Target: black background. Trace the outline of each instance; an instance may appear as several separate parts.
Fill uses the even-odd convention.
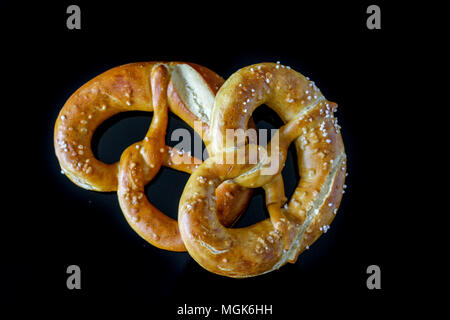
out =
[[[214,2],[123,2],[119,4],[82,1],[62,2],[53,4],[1,4],[1,21],[3,76],[3,144],[5,148],[3,182],[8,191],[3,193],[2,246],[0,295],[5,302],[38,302],[45,309],[63,306],[71,310],[88,310],[93,306],[102,311],[128,310],[142,312],[147,319],[159,314],[169,319],[176,318],[176,307],[186,304],[216,306],[223,304],[273,304],[273,316],[259,318],[300,318],[304,316],[344,316],[373,317],[398,309],[398,297],[406,293],[406,262],[401,220],[405,213],[395,199],[395,192],[404,185],[402,154],[406,146],[400,143],[389,143],[404,136],[395,105],[403,56],[398,53],[408,35],[399,20],[403,10],[378,1],[382,11],[382,30],[366,29],[366,8],[371,2],[305,4],[301,2],[256,2],[252,3]],[[340,105],[337,113],[348,157],[347,189],[337,216],[330,228],[294,265],[286,265],[278,271],[250,279],[229,279],[212,274],[199,267],[187,254],[162,251],[148,244],[132,231],[123,217],[115,193],[98,193],[80,189],[61,174],[53,147],[53,128],[58,112],[68,97],[85,82],[113,67],[132,61],[190,61],[206,66],[226,78],[242,66],[265,61],[280,61],[314,80],[325,96]],[[109,162],[117,161],[123,148],[145,136],[152,114],[134,112],[111,119],[96,133],[93,146],[100,159]],[[160,209],[175,218],[180,194],[189,176],[165,168],[147,190],[150,200]],[[258,190],[240,226],[265,218],[262,193]],[[66,267],[72,264],[80,265],[82,272],[82,290],[66,289]],[[81,6],[82,30],[68,30],[66,9],[71,3]],[[368,290],[366,268],[373,263],[381,267],[382,290]],[[267,108],[254,114],[261,127],[279,126],[278,120]],[[284,172],[288,196],[297,183],[291,154]],[[178,119],[171,117],[169,133],[184,124]]]

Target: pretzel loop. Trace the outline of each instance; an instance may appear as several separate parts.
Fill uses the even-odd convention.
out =
[[[213,139],[210,144],[215,156],[207,160],[196,170],[187,183],[180,201],[179,216],[181,236],[191,256],[206,269],[212,272],[232,277],[250,277],[274,270],[288,262],[294,262],[302,251],[316,240],[329,226],[340,202],[345,174],[345,153],[338,126],[333,114],[336,104],[326,101],[315,84],[296,72],[278,64],[264,63],[243,68],[232,75],[219,90],[215,102],[211,130]],[[285,123],[267,146],[267,156],[256,165],[217,163],[221,156],[248,146],[236,145],[229,148],[226,141],[226,129],[247,129],[247,123],[253,111],[263,103],[274,109]],[[220,181],[228,180],[249,188],[263,187],[266,194],[266,204],[271,218],[245,228],[231,229],[222,225],[215,214],[215,203],[209,198]],[[281,174],[288,148],[291,142],[295,142],[300,176],[300,182],[289,202],[285,204],[285,197]],[[277,161],[279,165],[269,174],[265,170]],[[204,181],[213,181],[212,185],[198,184],[198,176]]]
[[[71,96],[61,110],[55,125],[55,134],[54,138],[55,150],[63,173],[78,186],[86,189],[100,191],[117,191],[120,205],[129,224],[140,236],[155,246],[169,250],[184,251],[185,248],[180,236],[177,223],[150,204],[144,193],[144,187],[157,173],[162,165],[191,174],[201,161],[184,152],[164,145],[169,109],[202,135],[207,148],[209,147],[209,118],[215,94],[224,80],[209,69],[193,64],[178,62],[146,62],[125,65],[111,69],[86,83]],[[132,110],[154,111],[152,122],[145,139],[130,146],[124,151],[119,162],[112,164],[104,163],[94,157],[90,144],[95,129],[108,118],[118,113]],[[221,222],[227,225],[231,225],[246,207],[251,193],[231,182],[217,188],[216,195],[219,202],[218,211]],[[235,195],[229,200],[224,194]],[[200,126],[195,126],[195,121],[199,122]]]
[[[161,154],[165,152],[165,135],[168,119],[167,86],[169,79],[169,75],[165,66],[159,65],[154,68],[151,75],[151,85],[153,96],[154,113],[150,127],[144,140],[128,147],[122,154],[120,161],[118,197],[121,208],[127,220],[137,233],[149,242],[161,248],[183,251],[184,246],[179,235],[177,222],[162,213],[147,200],[144,190],[146,184],[150,182],[159,170],[162,164]]]

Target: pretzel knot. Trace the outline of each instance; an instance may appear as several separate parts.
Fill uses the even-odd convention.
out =
[[[212,156],[199,166],[190,177],[180,200],[178,221],[182,238],[189,253],[198,263],[211,272],[235,278],[255,276],[274,270],[288,262],[295,262],[299,254],[313,243],[322,233],[327,231],[341,200],[346,171],[346,156],[337,121],[333,114],[337,105],[326,100],[314,83],[290,68],[275,63],[263,63],[244,68],[236,72],[223,84],[216,96],[212,115],[211,136]],[[270,218],[245,228],[228,228],[221,223],[216,214],[216,203],[212,197],[217,187],[224,181],[235,183],[248,188],[263,187],[266,195],[266,204]],[[280,128],[265,149],[254,145],[234,143],[230,146],[226,138],[226,130],[247,130],[247,124],[253,111],[263,103],[275,110],[285,124]],[[300,177],[300,181],[288,203],[285,196],[281,172],[285,162],[288,146],[295,142]],[[259,157],[258,164],[244,163],[228,163],[224,158],[234,158],[236,153],[243,150],[247,152],[255,150],[265,150],[265,157]]]
[[[117,191],[120,205],[129,224],[137,233],[151,244],[167,250],[184,251],[185,247],[180,236],[177,222],[165,215],[149,203],[144,194],[144,186],[153,179],[162,165],[191,174],[201,161],[187,153],[165,145],[165,136],[169,110],[176,114],[201,135],[208,149],[210,142],[209,129],[211,110],[215,94],[223,82],[222,78],[207,68],[194,64],[179,62],[145,62],[125,65],[111,69],[86,83],[71,96],[61,110],[55,124],[54,137],[55,150],[63,173],[77,185],[88,190],[104,191]],[[118,163],[106,164],[95,158],[91,149],[91,139],[96,128],[108,118],[118,113],[133,110],[154,111],[151,125],[144,139],[128,147],[123,153]],[[246,207],[250,197],[250,191],[233,183],[225,183],[217,189],[218,213],[220,221],[225,225],[231,225]],[[233,195],[232,199],[224,195]],[[196,120],[200,125],[195,126]]]

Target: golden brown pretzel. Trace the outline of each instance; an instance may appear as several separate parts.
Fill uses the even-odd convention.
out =
[[[105,72],[86,83],[69,98],[61,110],[55,124],[54,136],[55,151],[64,174],[76,184],[86,189],[101,191],[117,191],[118,163],[110,164],[103,163],[94,157],[91,148],[91,139],[96,128],[107,119],[118,113],[135,110],[144,111],[153,111],[152,96],[150,81],[150,75],[154,66],[163,62],[146,62],[123,65],[112,69]],[[193,86],[197,85],[201,88],[193,88],[194,94],[196,89],[206,93],[204,99],[213,99],[207,93],[215,94],[223,82],[222,78],[207,68],[191,63],[172,62],[163,64],[169,68],[172,76],[168,89],[170,110],[194,128],[194,121],[198,120],[203,121],[203,136],[207,139],[207,133],[211,101],[203,101],[204,105],[196,105],[185,85],[189,82]],[[172,153],[168,147],[164,156],[168,165]]]
[[[203,267],[214,273],[237,278],[254,276],[274,270],[288,262],[295,262],[299,254],[328,229],[341,200],[346,168],[346,156],[337,121],[333,114],[337,106],[325,99],[314,83],[288,67],[272,63],[263,63],[244,68],[236,72],[226,81],[217,94],[213,111],[211,130],[211,148],[213,156],[206,160],[190,177],[180,200],[178,221],[182,238],[190,255]],[[245,228],[231,229],[221,224],[215,213],[216,203],[212,197],[216,189],[223,181],[232,181],[246,187],[263,187],[266,194],[266,204],[271,218]],[[254,109],[262,104],[266,104],[276,111],[285,124],[278,130],[279,146],[273,138],[267,148],[268,157],[261,159],[257,165],[224,163],[223,156],[237,153],[242,147],[248,151],[257,147],[252,145],[234,145],[230,149],[226,143],[226,129],[247,129],[247,123]],[[288,147],[291,142],[295,142],[300,176],[300,182],[289,202],[285,204],[285,197],[281,173]],[[278,159],[280,166],[272,175],[262,174],[263,170]]]
[[[209,119],[214,96],[223,82],[222,78],[207,68],[194,64],[179,62],[146,62],[129,64],[114,68],[98,76],[84,85],[71,96],[62,109],[56,122],[54,140],[55,150],[63,172],[75,183],[84,188],[99,191],[118,191],[120,203],[128,222],[143,238],[156,246],[170,250],[180,251],[185,250],[178,232],[176,222],[164,215],[148,203],[142,193],[130,196],[128,174],[139,169],[136,162],[131,160],[137,157],[137,161],[153,159],[144,169],[155,174],[161,165],[190,173],[199,162],[195,162],[194,157],[164,145],[164,140],[168,108],[203,136],[207,148],[209,144]],[[94,157],[90,145],[93,133],[98,126],[108,118],[118,113],[132,110],[155,111],[156,115],[145,139],[128,148],[121,157],[119,173],[119,163],[105,164]],[[223,199],[222,193],[236,194],[237,200],[230,202],[221,201],[220,210],[221,221],[229,226],[246,207],[250,196],[249,192],[234,184],[224,184],[218,191],[218,198]],[[137,212],[137,202],[143,204],[147,213]],[[153,178],[148,172],[140,177],[147,182]],[[118,175],[122,176],[123,188],[118,188]],[[158,145],[157,156],[152,145],[155,141]],[[174,156],[183,159],[182,163],[173,161]],[[136,150],[136,145],[143,148],[136,154],[131,151]],[[199,126],[194,126],[194,121],[201,121]],[[141,150],[149,151],[149,154],[141,153]],[[163,126],[159,121],[165,122]]]

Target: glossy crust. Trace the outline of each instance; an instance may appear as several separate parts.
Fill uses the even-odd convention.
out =
[[[54,135],[55,151],[63,172],[76,184],[83,188],[98,191],[117,191],[118,163],[106,164],[95,158],[91,149],[91,139],[96,128],[107,119],[120,112],[133,111],[153,111],[152,94],[150,82],[150,74],[155,65],[161,64],[164,62],[144,62],[124,65],[108,70],[85,84],[69,98],[61,110],[55,124]],[[169,86],[169,109],[191,126],[197,118],[184,103],[170,81]],[[169,69],[173,69],[180,65],[187,65],[191,67],[201,75],[214,94],[223,82],[222,78],[207,68],[195,64],[179,62],[164,63]],[[169,158],[171,155],[168,148],[165,158]]]
[[[178,221],[182,238],[190,255],[207,270],[222,275],[238,278],[255,276],[277,269],[288,262],[295,262],[299,254],[313,243],[322,233],[327,231],[337,211],[342,195],[346,169],[346,157],[337,119],[332,115],[338,105],[326,100],[314,83],[290,68],[275,63],[262,63],[244,68],[236,72],[226,81],[217,94],[213,111],[211,130],[211,146],[214,156],[208,159],[191,175],[180,200]],[[249,148],[257,146],[234,145],[228,149],[225,140],[226,129],[247,129],[247,123],[253,111],[261,104],[266,104],[278,113],[285,124],[279,131],[279,146],[273,138],[267,149],[268,157],[262,158],[257,165],[243,164],[218,164],[223,154],[235,153],[242,148]],[[216,213],[215,201],[211,200],[215,190],[223,181],[234,182],[247,187],[263,187],[266,194],[266,204],[271,218],[245,228],[231,229],[221,224]],[[286,203],[281,172],[290,142],[295,143],[297,153],[300,182],[290,200]],[[279,162],[278,170],[269,175],[262,171],[275,161]]]
[[[146,173],[140,178],[148,183],[153,176],[149,175],[150,162],[146,161],[151,156],[156,166],[164,165],[190,174],[199,163],[192,156],[161,144],[164,140],[165,128],[151,135],[151,128],[145,139],[130,147],[122,155],[120,163],[106,164],[95,158],[91,149],[91,139],[96,128],[104,121],[117,113],[135,110],[154,111],[156,103],[160,108],[160,118],[167,118],[168,109],[192,126],[197,121],[202,121],[200,126],[193,127],[204,137],[207,148],[209,144],[209,117],[198,118],[207,111],[201,109],[211,109],[213,104],[207,105],[208,99],[204,100],[204,105],[195,105],[188,99],[190,95],[202,94],[213,101],[215,94],[223,82],[222,78],[207,68],[192,63],[176,62],[144,62],[124,65],[109,70],[86,83],[71,96],[61,110],[55,123],[54,136],[55,151],[63,173],[77,185],[88,190],[105,191],[127,190],[129,186],[128,173],[135,172],[138,168],[132,159],[137,157]],[[128,222],[143,238],[158,247],[170,250],[181,251],[185,250],[178,231],[176,221],[169,218],[151,205],[142,193],[135,198],[127,192],[118,192],[121,207]],[[246,207],[250,197],[250,192],[234,184],[227,184],[217,190],[219,196],[222,192],[232,192],[238,194],[238,199],[231,204],[223,205],[219,204],[222,222],[227,225],[233,223]],[[141,201],[144,196],[145,214],[136,209],[136,203]],[[158,149],[153,148],[147,140],[151,137],[158,142]],[[119,175],[122,175],[123,188],[118,188]],[[151,153],[142,158],[142,153],[144,149]],[[136,145],[143,146],[141,150],[136,150]],[[139,184],[139,190],[144,188]]]

